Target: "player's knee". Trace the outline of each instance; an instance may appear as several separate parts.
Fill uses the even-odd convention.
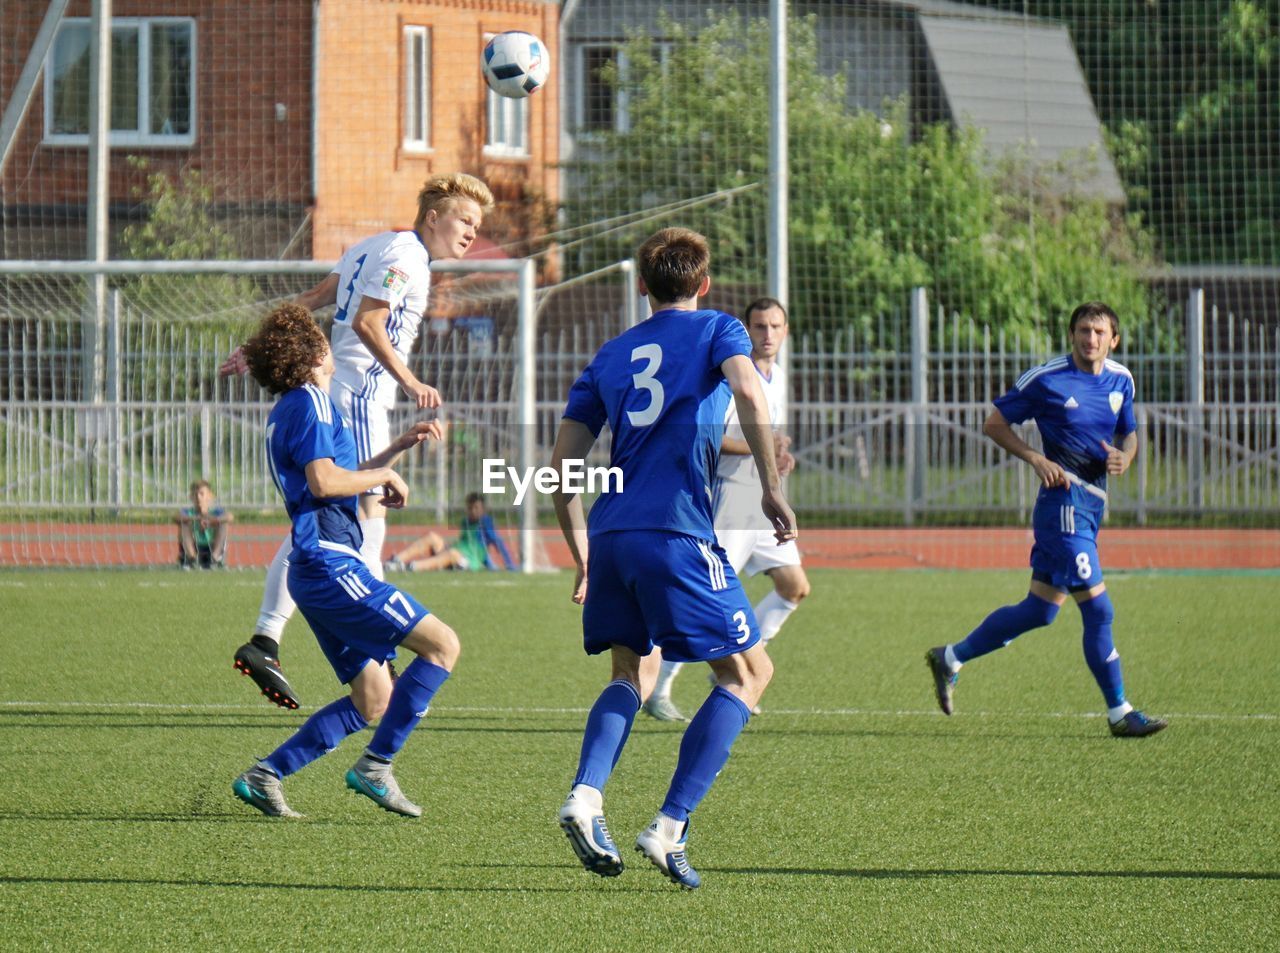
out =
[[[802,574],[797,578],[787,580],[782,584],[778,586],[778,593],[781,598],[793,603],[798,603],[805,599],[810,594],[811,588],[806,576]]]
[[[1022,604],[1026,620],[1033,628],[1047,626],[1053,622],[1060,608],[1058,604],[1034,595],[1029,594]]]
[[[757,696],[762,692],[771,680],[774,673],[774,666],[767,653],[763,651],[752,653],[752,657],[749,661],[748,669],[749,689],[753,689]]]
[[[369,723],[375,722],[384,715],[390,701],[392,686],[392,680],[388,677],[384,679],[364,680],[357,686],[353,686],[351,694],[352,702],[362,717]]]
[[[432,640],[436,642],[436,649],[441,659],[440,663],[444,668],[452,670],[461,655],[461,646],[459,638],[452,628],[443,623],[439,623],[439,629]]]
[[[1102,626],[1109,625],[1114,621],[1115,615],[1111,601],[1105,590],[1089,600],[1079,603],[1079,607],[1082,619],[1086,626]]]

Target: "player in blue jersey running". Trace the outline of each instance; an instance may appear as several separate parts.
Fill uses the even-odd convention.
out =
[[[1132,376],[1126,367],[1107,357],[1118,341],[1118,318],[1110,307],[1098,301],[1076,307],[1069,322],[1072,352],[1026,372],[1008,393],[997,399],[983,430],[997,445],[1029,464],[1042,482],[1033,514],[1034,544],[1030,558],[1032,574],[1028,595],[1021,603],[997,609],[961,642],[929,649],[926,656],[941,711],[950,716],[958,672],[963,664],[1002,647],[1023,633],[1050,624],[1070,593],[1077,603],[1082,617],[1084,657],[1104,697],[1111,734],[1120,737],[1144,737],[1164,729],[1168,722],[1146,716],[1126,700],[1119,655],[1112,640],[1113,609],[1102,576],[1096,539],[1106,500],[1107,477],[1124,474],[1138,452]],[[1034,418],[1045,450],[1039,453],[1019,437],[1010,426]]]
[[[392,762],[454,666],[461,650],[455,633],[411,596],[375,578],[362,558],[358,495],[381,487],[383,505],[399,509],[407,499],[407,485],[390,467],[402,453],[426,439],[441,439],[440,424],[421,421],[363,462],[358,462],[356,441],[327,391],[335,370],[331,349],[308,309],[292,303],[270,313],[244,349],[250,372],[258,382],[280,396],[268,419],[266,434],[270,470],[291,519],[293,548],[289,558],[288,587],[341,683],[350,685],[350,693],[315,712],[286,742],[242,774],[232,785],[235,796],[270,816],[298,816],[284,800],[281,780],[338,746],[346,737],[381,719],[364,753],[346,774],[346,785],[391,812],[417,818],[422,810],[403,795],[392,773]],[[400,644],[417,655],[394,683],[388,665]]]
[[[642,700],[640,665],[657,644],[666,659],[709,662],[718,682],[685,731],[668,795],[654,821],[637,837],[636,846],[668,879],[690,890],[701,883],[685,854],[690,815],[707,793],[773,675],[752,608],[713,530],[711,491],[731,395],[759,472],[763,509],[780,544],[796,538],[795,519],[781,492],[768,409],[751,356],[751,342],[742,324],[730,315],[696,306],[710,286],[707,240],[693,231],[670,228],[649,237],[637,254],[641,294],[648,295],[653,315],[604,345],[571,389],[553,454],[553,467],[562,473],[565,461],[583,461],[607,421],[612,433],[610,464],[623,472],[622,491],[600,496],[585,521],[580,496],[557,490],[553,495],[557,516],[577,568],[572,598],[583,605],[584,644],[588,655],[611,651],[612,677],[588,715],[577,774],[558,820],[585,869],[604,876],[620,875],[624,866],[603,817],[603,788],[621,753]]]

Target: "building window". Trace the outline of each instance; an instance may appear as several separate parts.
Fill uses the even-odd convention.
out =
[[[187,146],[195,142],[195,21],[189,18],[112,18],[112,41],[110,145]],[[46,63],[44,88],[45,110],[45,141],[54,144],[88,144],[90,76],[90,20],[70,17],[62,22]]]
[[[486,87],[486,136],[484,154],[494,156],[524,157],[529,155],[528,139],[529,98],[514,99],[498,95]],[[485,34],[485,43],[491,38],[492,34]]]
[[[427,151],[430,146],[430,29],[422,26],[405,26],[404,30],[405,70],[405,85],[403,131],[403,148],[413,151]]]
[[[625,115],[625,104],[618,101],[626,94],[621,93],[603,79],[602,72],[609,64],[620,61],[620,51],[616,45],[584,45],[579,49],[580,69],[578,115],[578,127],[586,132],[625,131],[625,126],[619,124]]]

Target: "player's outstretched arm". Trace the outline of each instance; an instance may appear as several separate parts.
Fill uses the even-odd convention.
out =
[[[356,495],[378,487],[390,488],[399,499],[398,505],[402,507],[408,496],[407,487],[400,476],[389,468],[349,470],[337,465],[332,458],[324,457],[310,461],[305,468],[308,486],[314,497],[321,498],[338,498]],[[396,506],[394,499],[386,505]]]
[[[770,427],[767,401],[760,387],[755,368],[750,359],[742,355],[735,355],[722,362],[721,368],[732,391],[739,420],[755,461],[762,488],[762,510],[772,523],[778,543],[797,538],[797,529],[794,514],[783,495],[775,451],[775,441]]]
[[[443,440],[443,427],[437,419],[429,421],[418,421],[411,425],[409,429],[399,435],[383,450],[359,464],[359,469],[363,470],[394,467],[404,453],[427,439]]]
[[[551,494],[558,522],[576,566],[576,573],[572,598],[575,603],[582,604],[585,600],[587,581],[587,562],[588,552],[587,527],[580,494],[568,493],[559,485]],[[594,445],[595,437],[587,426],[581,422],[566,418],[561,421],[552,458],[552,468],[564,473],[563,465],[566,460],[582,461]]]
[[[1027,463],[1033,468],[1045,487],[1066,486],[1069,481],[1064,470],[1057,464],[1053,462],[1022,440],[1012,428],[999,409],[994,409],[983,424],[983,433],[1003,449]]]
[[[374,357],[396,381],[404,393],[414,400],[418,409],[429,409],[439,407],[441,403],[439,392],[434,388],[418,380],[395,351],[386,330],[386,323],[390,313],[390,304],[364,295],[352,320],[352,328]]]
[[[294,301],[314,312],[322,308],[336,303],[336,300],[340,277],[338,272],[330,272],[322,281],[296,296]]]

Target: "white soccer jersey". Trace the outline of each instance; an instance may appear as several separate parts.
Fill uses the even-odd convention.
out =
[[[780,567],[801,565],[800,553],[794,540],[779,546],[760,506],[761,494],[757,469],[753,455],[728,454],[722,450],[713,494],[714,524],[717,538],[735,572],[743,577]],[[786,389],[785,374],[776,363],[769,378],[759,375],[768,408],[770,426],[778,430]],[[746,439],[737,415],[735,402],[730,401],[726,416],[725,436],[739,440]]]
[[[405,363],[417,338],[427,304],[430,284],[429,255],[416,231],[381,233],[362,240],[344,254],[335,269],[339,282],[331,342],[335,366],[334,381],[376,406],[391,409],[399,385],[374,357],[352,328],[351,321],[363,297],[385,301],[391,306],[385,329],[395,352]]]
[[[729,485],[745,485],[759,487],[759,479],[754,459],[751,454],[741,455],[721,452],[717,473],[717,482]],[[779,427],[781,411],[787,391],[785,375],[780,365],[775,363],[768,378],[757,372],[768,407],[770,425],[774,430]],[[725,421],[725,436],[741,441],[746,439],[739,420],[735,400],[730,400]]]

